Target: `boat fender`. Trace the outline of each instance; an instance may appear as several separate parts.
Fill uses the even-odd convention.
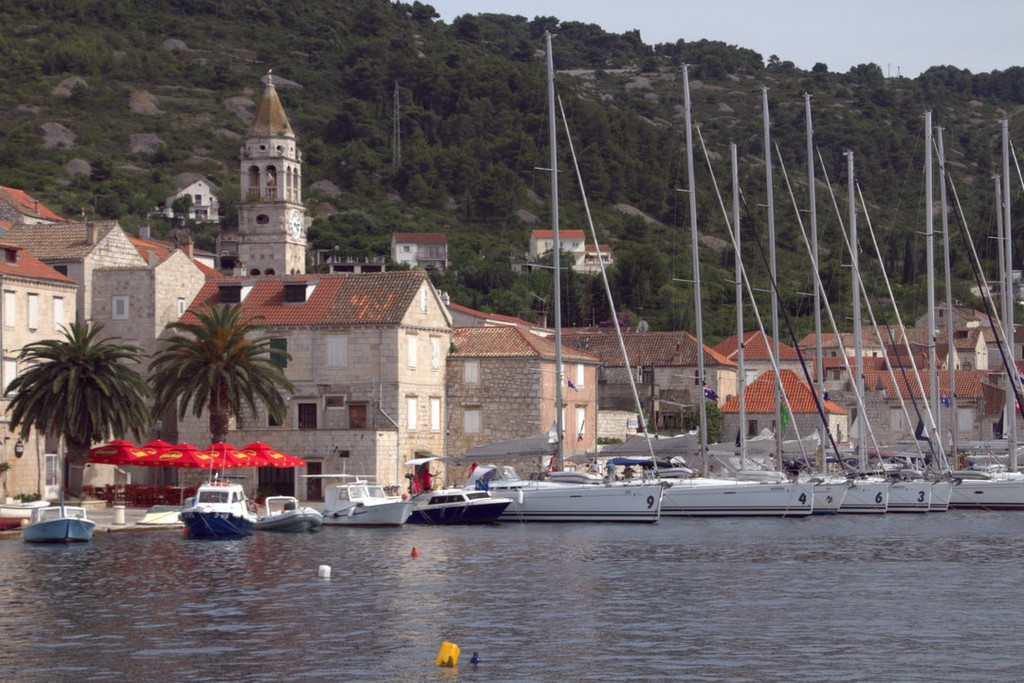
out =
[[[331,573],[331,569],[330,565],[320,565],[318,571],[318,577],[324,579],[330,579]]]
[[[516,503],[521,506],[524,502],[524,493],[522,489],[518,489],[516,493]]]

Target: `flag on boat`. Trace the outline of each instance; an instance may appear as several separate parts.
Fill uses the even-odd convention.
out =
[[[944,394],[940,396],[940,401],[943,407],[950,407],[950,397]]]
[[[712,400],[717,400],[718,396],[716,392],[708,385],[705,383],[703,386],[703,394],[705,399]]]
[[[789,414],[786,404],[782,404],[780,412],[781,420],[781,431],[784,435],[788,424]]]
[[[577,391],[577,387],[576,386],[569,377],[567,373],[566,373],[565,377],[568,388],[573,389],[571,390]]]

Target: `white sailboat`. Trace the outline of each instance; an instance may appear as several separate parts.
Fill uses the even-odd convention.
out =
[[[1006,438],[1007,462],[987,469],[957,470],[952,474],[962,481],[953,489],[949,507],[956,509],[995,510],[1024,510],[1024,474],[1017,471],[1017,416],[1015,408],[1018,381],[1014,368],[1007,367],[1004,419]],[[1009,236],[1010,224],[1009,144],[1008,121],[1002,120],[1002,175],[996,179],[997,209],[1000,251],[1000,266],[1002,290],[1002,327],[1000,344],[1005,353],[1010,353],[1009,365],[1013,364],[1011,343],[1006,342],[1013,339],[1012,265],[1012,242]],[[972,253],[972,257],[977,261],[977,255]]]
[[[487,489],[492,497],[512,500],[499,520],[560,522],[596,521],[653,523],[657,521],[661,512],[664,486],[656,481],[582,483],[575,481],[540,479],[523,479],[510,465],[479,465],[468,485]],[[557,150],[553,59],[550,33],[546,33],[550,147],[550,158],[554,276],[553,301],[555,324],[556,420],[549,441],[555,470],[563,470],[562,443],[562,393],[563,371],[561,359],[561,250],[559,236]]]
[[[707,420],[704,397],[699,396],[700,431],[700,456],[704,476],[673,479],[665,492],[662,510],[663,516],[771,516],[798,517],[810,515],[813,510],[814,492],[812,484],[788,481],[778,473],[766,472],[780,476],[759,478],[720,478],[708,476]],[[691,110],[687,66],[683,66],[683,74],[691,238],[694,281],[695,319],[698,346],[698,386],[705,386],[700,276],[693,153]],[[738,308],[738,333],[740,337],[742,359],[742,282],[745,278],[740,258],[739,239],[739,203],[736,148],[732,145],[733,187],[733,239],[736,256]],[[741,412],[744,404],[742,368],[738,386]],[[740,438],[741,471],[744,466],[745,439]],[[776,438],[776,453],[779,447],[779,434]]]

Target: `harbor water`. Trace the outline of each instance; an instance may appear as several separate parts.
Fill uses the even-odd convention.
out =
[[[327,528],[310,535],[257,534],[241,541],[186,540],[179,531],[98,534],[91,543],[68,546],[31,545],[15,540],[0,543],[0,680],[9,682],[112,681],[644,681],[1022,681],[1019,641],[1024,629],[1024,513],[951,512],[922,515],[843,516],[796,519],[664,519],[656,524],[504,524],[482,527]],[[434,660],[445,641],[460,646],[457,668],[436,668]],[[317,575],[322,564],[332,567],[329,579]]]

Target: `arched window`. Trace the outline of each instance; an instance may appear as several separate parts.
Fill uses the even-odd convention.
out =
[[[258,268],[254,268],[250,270],[249,275],[253,276],[257,276],[261,274],[260,270]]]
[[[255,165],[248,168],[247,199],[252,200],[258,200],[260,197],[260,171],[259,167]]]

